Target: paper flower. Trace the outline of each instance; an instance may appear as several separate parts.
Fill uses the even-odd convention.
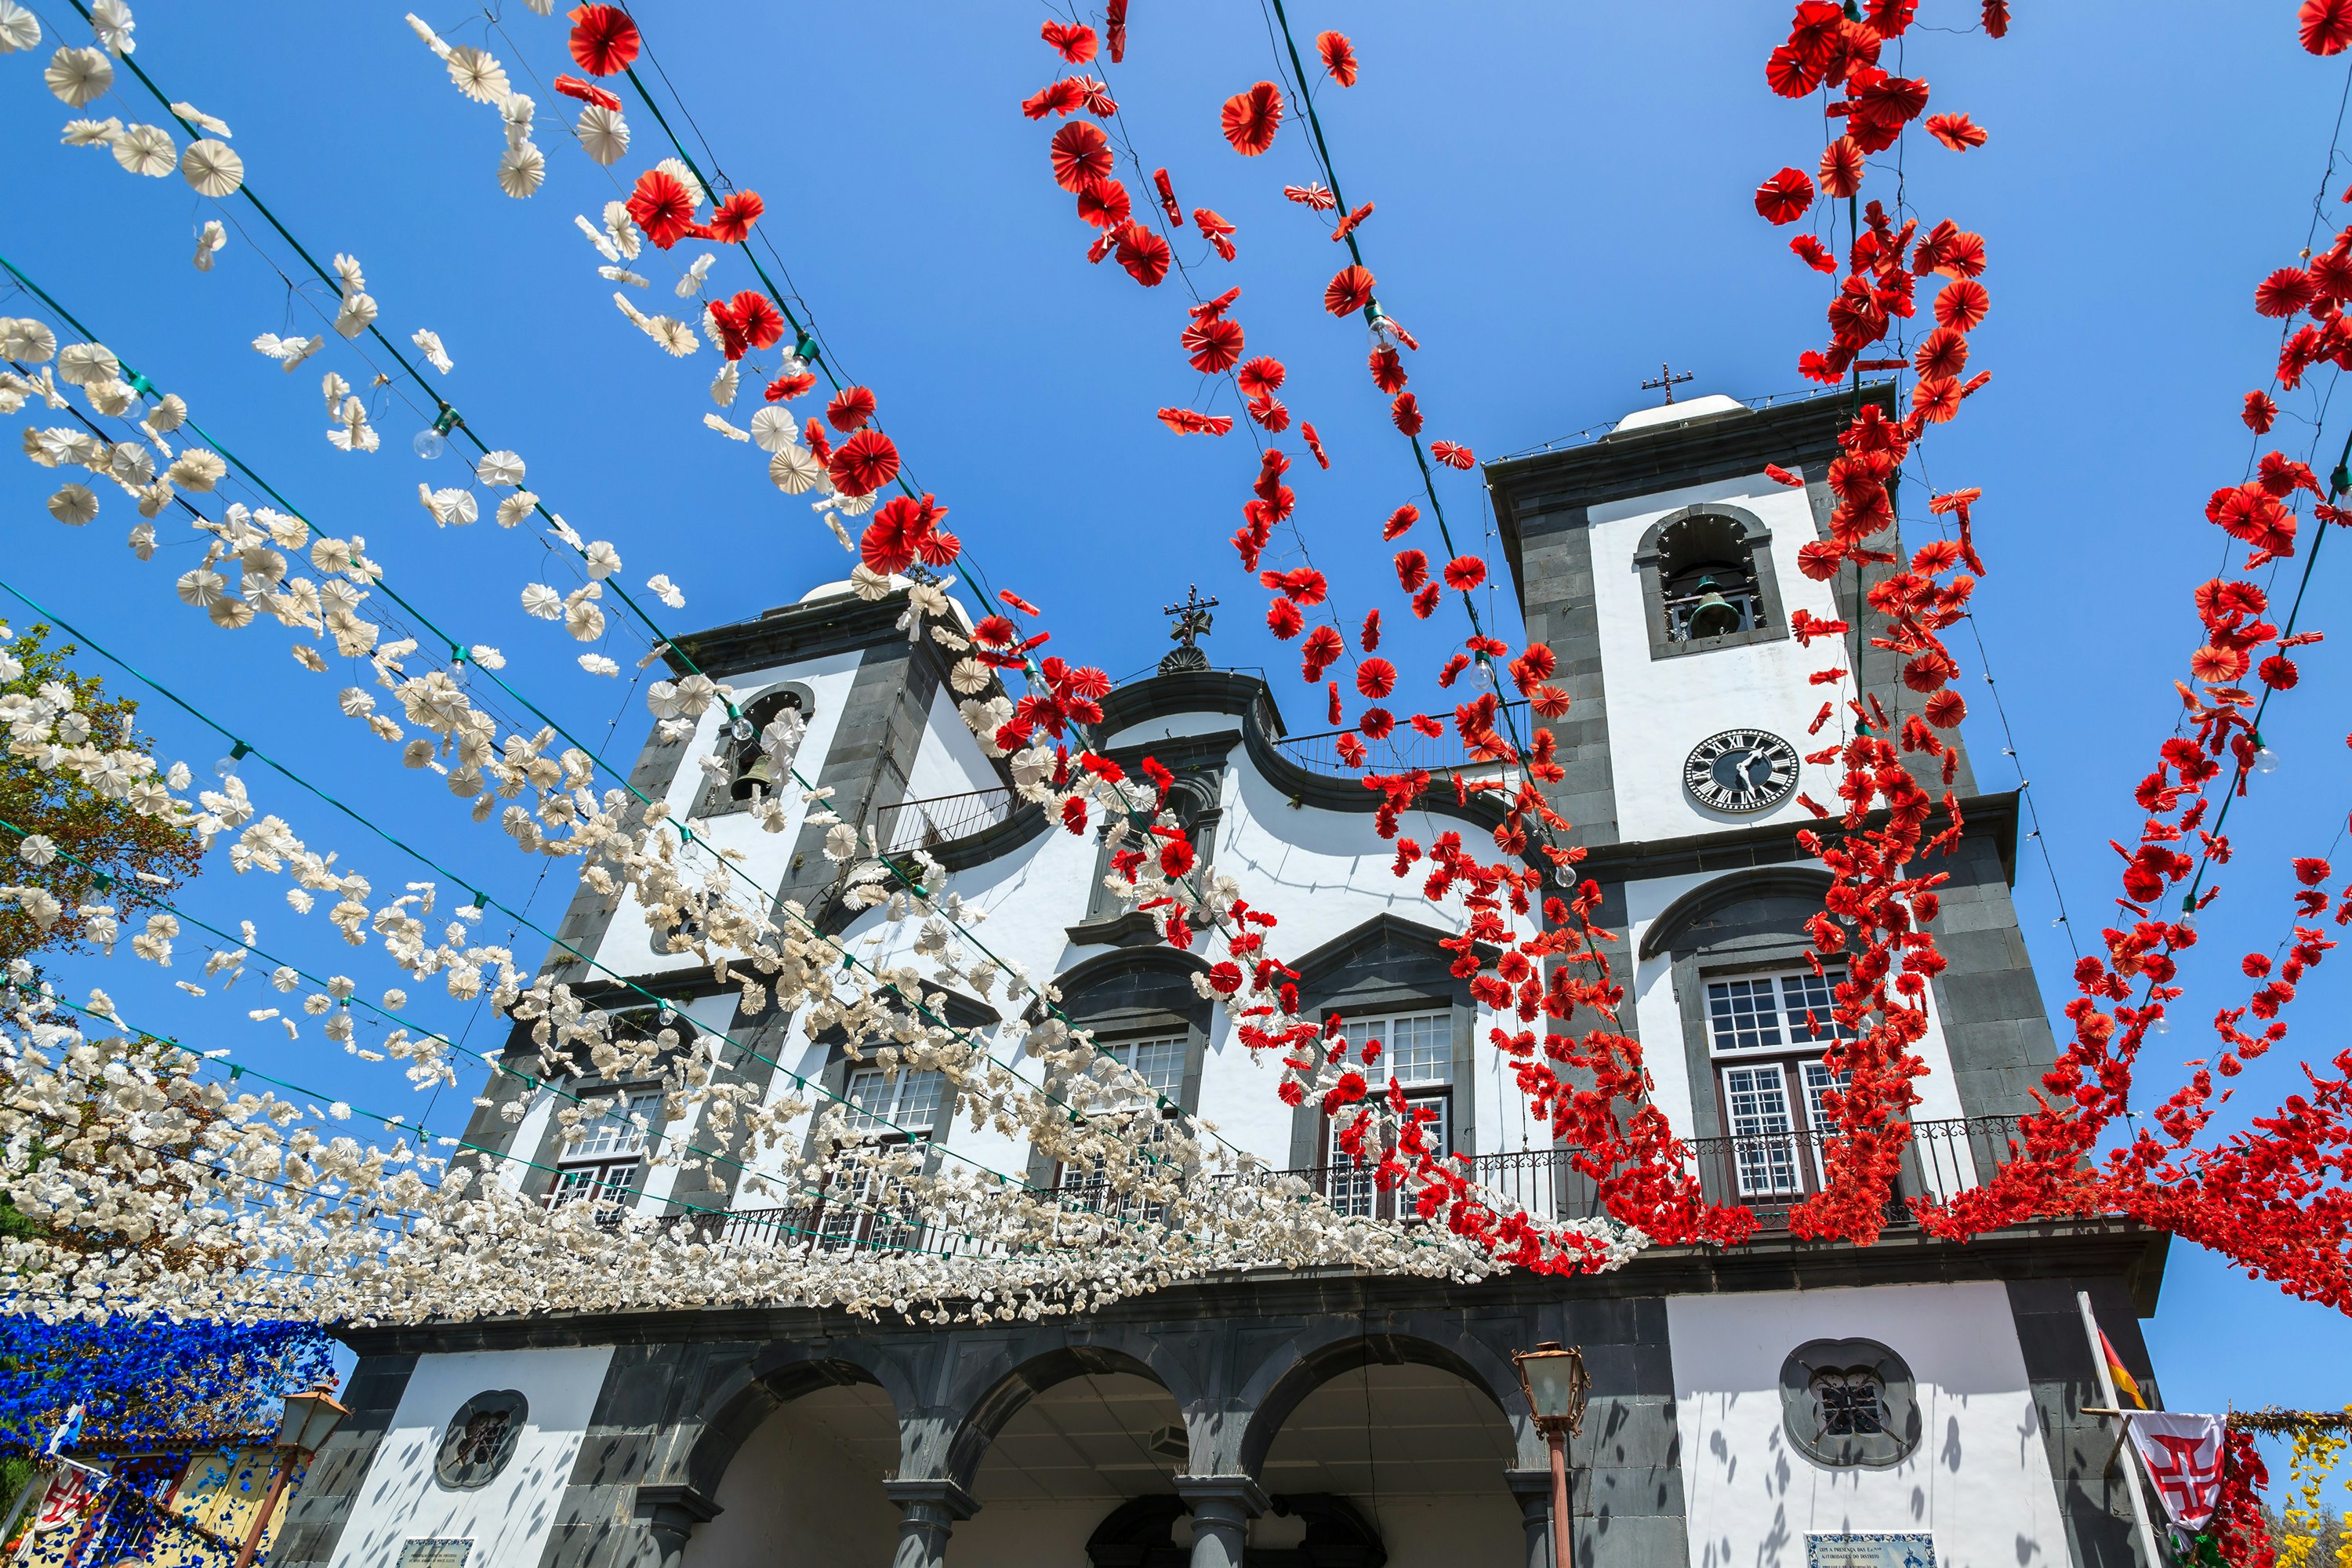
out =
[[[200,195],[215,198],[226,197],[241,187],[244,171],[241,157],[223,142],[203,139],[191,142],[182,153],[179,167],[184,177]]]
[[[185,101],[173,101],[169,106],[173,114],[211,135],[224,139],[230,139],[233,133],[226,122]]]
[[[47,510],[57,521],[68,526],[84,526],[94,519],[99,511],[98,499],[89,489],[76,483],[67,483],[47,499]]]
[[[634,21],[617,6],[598,4],[581,5],[567,14],[573,26],[569,42],[571,53],[577,65],[593,76],[608,76],[625,70],[637,56],[641,47],[641,36]]]
[[[1226,140],[1244,157],[1263,154],[1272,144],[1283,115],[1283,100],[1279,89],[1271,82],[1262,81],[1227,100],[1221,110],[1221,129]]]
[[[1328,30],[1318,34],[1315,40],[1316,48],[1334,80],[1342,88],[1351,88],[1359,79],[1359,62],[1350,40],[1340,32]]]
[[[411,341],[423,353],[428,363],[446,376],[452,370],[453,363],[437,334],[430,330],[421,329],[411,334]]]
[[[828,423],[836,430],[847,433],[864,429],[875,416],[877,405],[874,392],[861,385],[842,388],[828,403],[825,415]]]
[[[503,66],[486,51],[470,46],[453,46],[445,60],[451,80],[467,98],[476,102],[491,103],[503,101],[512,90]]]
[[[1072,121],[1056,131],[1050,144],[1050,160],[1055,180],[1064,190],[1076,193],[1094,182],[1111,176],[1115,163],[1104,131],[1087,121]]]
[[[497,169],[497,179],[502,192],[511,198],[523,199],[534,195],[545,177],[545,160],[541,150],[526,141],[520,145],[503,150]]]
[[[79,48],[60,46],[44,73],[44,80],[53,93],[70,107],[80,108],[103,94],[112,86],[113,66],[104,54],[96,48]]]
[[[600,87],[568,74],[560,74],[553,79],[551,85],[557,92],[591,105],[616,111],[623,108],[623,102],[617,96]]]
[[[37,47],[41,35],[38,20],[33,13],[14,0],[0,0],[0,54],[26,51]]]
[[[898,450],[888,437],[878,431],[866,429],[851,436],[834,454],[827,468],[837,489],[851,497],[869,495],[896,477],[900,464]]]
[[[826,465],[805,447],[792,446],[777,450],[770,462],[769,472],[772,480],[782,493],[796,495],[807,493],[827,476]]]
[[[629,145],[630,130],[618,108],[592,104],[583,110],[574,128],[575,135],[583,148],[593,160],[601,165],[610,166],[625,155]]]
[[[112,150],[117,162],[131,174],[152,177],[169,176],[178,163],[178,151],[170,134],[159,126],[134,123],[112,140]]]
[[[525,461],[511,450],[499,449],[483,455],[475,465],[476,477],[481,483],[496,488],[518,487],[522,484],[526,471]]]

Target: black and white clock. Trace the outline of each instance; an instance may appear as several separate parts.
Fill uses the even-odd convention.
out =
[[[1685,784],[1695,799],[1707,807],[1727,813],[1749,814],[1768,809],[1788,799],[1796,786],[1800,756],[1787,740],[1760,729],[1743,728],[1723,731],[1701,742],[1689,755],[1684,769]]]

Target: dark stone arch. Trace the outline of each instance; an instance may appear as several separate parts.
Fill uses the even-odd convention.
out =
[[[1834,879],[1828,872],[1809,865],[1781,865],[1745,869],[1720,877],[1690,889],[1673,900],[1645,929],[1637,954],[1643,961],[1675,951],[1685,935],[1717,914],[1736,906],[1755,901],[1799,900],[1818,910]]]
[[[796,1399],[824,1388],[864,1384],[883,1389],[899,1420],[918,1404],[915,1394],[897,1366],[861,1343],[844,1342],[823,1348],[775,1343],[714,1386],[704,1397],[698,1414],[698,1432],[684,1461],[684,1489],[711,1499],[736,1454],[754,1432],[774,1414]]]
[[[1543,1443],[1536,1436],[1518,1393],[1516,1373],[1508,1360],[1465,1333],[1438,1338],[1389,1330],[1349,1331],[1347,1324],[1326,1322],[1320,1334],[1293,1340],[1259,1367],[1244,1389],[1241,1403],[1248,1413],[1235,1456],[1241,1472],[1256,1479],[1283,1425],[1311,1393],[1334,1378],[1368,1364],[1420,1364],[1450,1373],[1487,1396],[1511,1429],[1524,1467],[1546,1463]]]
[[[1196,1012],[1204,1022],[1210,1005],[1192,985],[1192,975],[1207,972],[1212,965],[1197,954],[1159,944],[1106,952],[1078,963],[1052,982],[1061,995],[1060,1010],[1083,1024],[1097,1016],[1135,1008],[1148,1008],[1191,1018]],[[1033,1019],[1045,1016],[1043,1002],[1033,1002],[1027,1016]]]
[[[1672,510],[1645,529],[1631,561],[1641,580],[1650,650],[1654,660],[1725,647],[1788,638],[1789,633],[1772,558],[1770,529],[1758,515],[1743,508],[1722,502],[1703,502]],[[1745,552],[1747,572],[1752,579],[1758,612],[1757,624],[1732,633],[1677,641],[1669,635],[1666,621],[1665,542],[1668,531],[1691,521],[1726,524],[1736,548]]]
[[[1101,1342],[1066,1343],[1031,1355],[1000,1374],[966,1405],[947,1446],[943,1464],[945,1475],[968,1491],[975,1483],[979,1468],[995,1437],[1020,1410],[1042,1392],[1079,1376],[1125,1374],[1143,1378],[1163,1388],[1181,1415],[1186,1402],[1167,1374],[1167,1358],[1157,1355],[1148,1340],[1132,1350]]]

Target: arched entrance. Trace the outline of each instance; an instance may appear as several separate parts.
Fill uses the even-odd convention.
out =
[[[899,1532],[899,1510],[883,1490],[882,1480],[898,1467],[900,1442],[897,1418],[889,1394],[872,1382],[845,1379],[796,1391],[749,1432],[728,1463],[711,1499],[720,1511],[693,1531],[678,1568],[882,1568],[892,1561]]]
[[[1033,1390],[996,1429],[969,1487],[979,1511],[957,1526],[948,1556],[956,1568],[1082,1568],[1089,1563],[1088,1542],[1108,1517],[1122,1509],[1163,1500],[1181,1515],[1173,1479],[1186,1470],[1187,1452],[1182,1418],[1174,1397],[1158,1381],[1132,1371],[1077,1373]],[[1189,1529],[1177,1518],[1175,1542],[1189,1542]],[[1141,1557],[1125,1559],[1134,1568],[1145,1568]]]
[[[1524,1516],[1506,1478],[1521,1458],[1520,1439],[1486,1380],[1442,1348],[1392,1335],[1335,1342],[1300,1362],[1276,1385],[1253,1426],[1244,1450],[1276,1510],[1253,1522],[1248,1539],[1250,1568],[1347,1562],[1367,1568],[1449,1568],[1468,1563],[1520,1563],[1528,1560]],[[1359,1521],[1369,1546],[1346,1547]]]

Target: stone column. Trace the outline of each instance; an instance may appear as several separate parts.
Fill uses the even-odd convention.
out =
[[[1553,1554],[1549,1532],[1552,1485],[1549,1470],[1511,1469],[1504,1471],[1506,1482],[1521,1510],[1526,1539],[1525,1568],[1553,1568]]]
[[[674,1568],[691,1533],[698,1525],[716,1518],[721,1510],[716,1503],[689,1484],[646,1484],[636,1488],[635,1517],[645,1522],[664,1568]]]
[[[900,1509],[901,1524],[892,1568],[942,1568],[947,1542],[956,1522],[972,1516],[979,1505],[963,1488],[950,1479],[885,1480],[884,1491]]]
[[[1181,1476],[1175,1478],[1176,1489],[1190,1510],[1193,1526],[1191,1568],[1242,1568],[1247,1523],[1265,1511],[1269,1501],[1256,1482],[1246,1475],[1201,1477]]]

